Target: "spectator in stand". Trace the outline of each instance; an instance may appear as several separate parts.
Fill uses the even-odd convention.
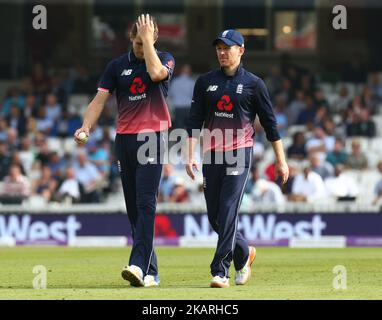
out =
[[[299,174],[299,162],[293,160],[289,160],[291,161],[288,161],[289,172],[289,176],[288,180],[285,184],[281,186],[281,190],[284,195],[285,195],[288,200],[289,198],[289,197],[292,193],[292,189],[295,177]],[[278,180],[277,184],[280,185],[279,181]]]
[[[100,183],[102,179],[102,177],[98,170],[96,166],[89,161],[86,153],[82,149],[78,154],[77,158],[77,162],[74,164],[74,168],[76,177],[84,189],[83,202],[89,202],[96,203],[100,202],[100,195],[99,191],[100,187]]]
[[[310,169],[309,165],[303,165],[303,173],[297,174],[293,182],[292,189],[292,193],[289,197],[289,200],[293,201],[302,202],[314,202],[322,200],[325,198],[326,194],[325,186],[323,180],[320,175],[314,172]]]
[[[344,148],[344,142],[342,138],[337,137],[335,141],[335,143],[333,151],[332,151],[327,154],[326,161],[330,163],[333,167],[335,167],[339,164],[345,165],[347,161],[348,157],[348,155]]]
[[[176,177],[174,182],[174,186],[169,197],[169,202],[174,203],[181,203],[188,202],[189,200],[189,196],[188,192],[185,187],[183,178],[179,177]]]
[[[63,173],[65,166],[65,164],[59,155],[57,151],[51,151],[49,154],[49,161],[47,165],[49,167],[54,178],[58,180],[60,179]]]
[[[80,63],[77,67],[77,75],[73,85],[73,89],[72,93],[75,94],[88,94],[90,95],[94,93],[94,88],[96,87],[97,79],[96,79],[89,74],[89,71],[87,67]]]
[[[169,97],[171,100],[174,107],[174,128],[185,128],[185,121],[188,115],[193,95],[193,91],[195,83],[195,80],[192,76],[192,70],[190,65],[186,64],[181,67],[179,76],[175,77],[170,84],[169,93]]]
[[[34,94],[34,90],[32,82],[30,78],[31,77],[26,76],[25,77],[21,79],[20,88],[22,93],[26,96],[32,95]]]
[[[280,92],[281,90],[283,79],[280,68],[277,66],[272,66],[270,70],[269,76],[265,79],[265,82],[267,87],[271,97],[272,96],[273,96]]]
[[[26,131],[26,119],[23,113],[22,109],[21,109],[16,105],[12,105],[10,109],[9,115],[6,118],[7,125],[11,128],[15,129],[21,137],[25,135]]]
[[[362,89],[361,97],[362,105],[369,110],[371,114],[375,114],[378,110],[378,106],[379,102],[373,95],[370,89],[366,86]]]
[[[306,150],[305,149],[305,145],[306,141],[305,140],[305,136],[303,132],[299,131],[300,132],[295,132],[293,136],[293,140],[292,145],[288,146],[287,152],[288,158],[296,160],[302,160],[306,158],[307,154]]]
[[[256,203],[264,203],[283,204],[285,203],[285,199],[280,188],[276,183],[260,178],[258,170],[255,166],[251,170],[252,180],[254,184],[251,192],[252,198]]]
[[[26,136],[27,136],[32,140],[34,140],[34,137],[39,134],[37,126],[37,123],[36,118],[30,117],[31,118],[27,118],[26,127]]]
[[[380,101],[382,100],[382,85],[379,73],[378,72],[374,72],[370,74],[370,81],[369,88],[373,97]]]
[[[11,153],[16,152],[18,149],[19,143],[19,139],[17,130],[13,128],[7,128],[6,133],[7,137],[6,138],[6,142]]]
[[[88,157],[90,162],[96,165],[98,170],[103,177],[103,178],[107,178],[109,174],[110,171],[110,167],[109,162],[110,164],[109,156],[108,152],[100,144],[93,140],[88,142],[87,147],[89,154],[88,152]]]
[[[66,107],[62,111],[60,118],[60,120],[55,122],[54,128],[53,131],[57,137],[61,138],[65,138],[69,137],[68,128],[69,130],[69,113]]]
[[[276,182],[276,169],[275,171],[276,166],[276,162],[274,160],[273,162],[266,166],[264,174],[265,174],[266,178],[270,181]]]
[[[277,94],[283,97],[289,104],[293,97],[293,90],[291,81],[288,79],[284,79],[282,83],[281,91]]]
[[[20,89],[16,86],[10,87],[7,93],[4,101],[0,110],[0,116],[5,117],[7,117],[9,114],[12,106],[17,106],[20,110],[24,110],[25,104],[25,98],[20,91]]]
[[[334,177],[329,177],[325,179],[325,184],[328,195],[334,198],[339,201],[354,201],[358,195],[359,191],[357,186],[354,180],[349,176],[344,173],[344,168],[345,168],[343,164],[336,164],[334,172]]]
[[[167,202],[174,187],[175,181],[174,169],[172,164],[165,164],[163,167],[163,172],[159,187],[159,201],[163,202]]]
[[[359,114],[364,107],[365,107],[362,102],[361,96],[360,95],[356,95],[350,102],[349,107],[348,105],[348,110],[351,110],[353,113],[358,114]]]
[[[348,106],[352,100],[349,94],[348,87],[344,85],[340,87],[339,96],[334,100],[330,109],[329,110],[331,115],[338,114],[339,114],[343,115]]]
[[[53,94],[48,94],[46,97],[46,103],[45,107],[46,111],[46,118],[50,119],[53,123],[59,119],[61,115],[62,109],[61,105],[57,102],[57,99],[55,95]]]
[[[320,176],[323,180],[333,175],[334,171],[334,169],[332,165],[326,161],[325,160],[325,154],[318,152],[313,152],[309,154],[309,159],[311,171],[316,173],[320,175]]]
[[[326,98],[325,97],[323,90],[320,88],[314,92],[314,95],[315,105],[319,107],[318,108],[324,107],[328,112],[330,108],[329,105],[329,104]]]
[[[335,141],[335,137],[330,135],[327,135],[325,131],[321,127],[317,126],[318,127],[315,127],[313,132],[313,136],[307,140],[306,145],[306,150],[308,153],[315,152],[325,152],[323,153],[329,152],[333,150]]]
[[[328,109],[324,106],[320,106],[317,110],[314,117],[313,124],[314,126],[318,126],[322,127],[324,126],[324,122],[328,119]]]
[[[291,83],[291,87],[294,92],[300,85],[300,80],[301,82],[300,76],[297,69],[294,66],[290,65],[286,68],[285,76]]]
[[[348,123],[346,128],[347,134],[347,136],[351,137],[352,136],[365,136],[370,138],[375,136],[376,134],[376,130],[374,121],[370,119],[370,114],[368,109],[364,108],[363,108],[357,113],[353,113],[352,117],[350,119],[350,123]]]
[[[63,108],[62,113],[59,121],[56,121],[53,132],[59,137],[64,138],[66,138],[72,136],[77,128],[82,124],[80,117],[75,113],[71,112],[68,108]]]
[[[38,151],[42,146],[47,143],[47,138],[44,134],[40,132],[36,132],[36,133],[33,137],[34,146]]]
[[[51,169],[47,166],[43,166],[41,170],[41,174],[40,178],[35,181],[32,185],[32,192],[33,194],[37,194],[42,196],[46,202],[50,202],[56,190],[57,186],[57,182],[52,175],[52,173]]]
[[[347,159],[346,166],[350,169],[358,170],[362,170],[367,169],[368,165],[368,161],[366,156],[361,150],[361,145],[359,140],[355,139],[354,139],[351,144],[351,148],[352,150],[350,154]]]
[[[301,89],[305,92],[312,94],[314,93],[315,89],[315,80],[312,74],[308,73],[307,73],[303,75],[301,79]]]
[[[40,165],[41,167],[49,164],[51,152],[47,143],[45,139],[41,142],[38,140],[41,139],[41,136],[37,136],[36,139],[36,145],[38,145],[38,151],[36,156],[36,160]]]
[[[288,123],[292,125],[292,124],[296,124],[297,122],[298,117],[302,110],[305,110],[307,106],[306,107],[305,95],[303,91],[301,90],[296,90],[296,95],[294,99],[287,107],[285,112],[288,120]]]
[[[43,133],[46,135],[50,135],[54,126],[54,121],[48,117],[46,111],[46,107],[42,106],[38,109],[38,111],[36,120],[37,124],[37,129],[38,131]]]
[[[32,145],[31,140],[30,138],[26,136],[21,139],[19,155],[22,162],[24,166],[26,172],[29,173],[32,168],[35,159],[35,155],[32,149]]]
[[[314,122],[315,118],[316,110],[316,106],[315,106],[313,97],[309,95],[307,95],[305,99],[306,104],[305,109],[301,110],[297,118],[296,124],[301,125],[303,125],[307,123],[308,122]]]
[[[373,204],[379,204],[381,203],[382,195],[382,160],[378,162],[377,166],[378,170],[381,175],[381,179],[379,180],[375,186],[374,192],[375,194],[375,198],[373,202]]]
[[[10,153],[9,154],[8,146],[6,142],[0,140],[0,180],[3,180],[6,175],[8,174],[12,161],[12,157]]]
[[[23,163],[19,153],[20,152],[16,151],[12,154],[12,159],[11,163],[12,165],[15,164],[19,166],[22,174],[25,175],[26,175],[26,171]]]
[[[67,79],[67,73],[65,70],[59,69],[61,70],[56,70],[52,76],[51,81],[51,90],[50,94],[53,94],[61,105],[67,105],[69,94],[69,90],[70,92],[71,88],[68,84]]]
[[[23,200],[29,197],[31,190],[30,181],[26,176],[22,175],[21,168],[16,164],[12,164],[9,169],[9,173],[3,180],[0,197],[0,202],[6,204],[21,204]]]
[[[345,136],[345,132],[343,132],[339,127],[338,129],[335,123],[330,117],[326,117],[323,121],[323,126],[322,126],[326,135],[330,137],[341,136]],[[331,137],[330,139],[332,139]]]
[[[80,184],[76,178],[75,172],[73,168],[72,167],[68,167],[65,171],[65,175],[64,180],[59,188],[57,192],[57,200],[60,201],[65,202],[76,203],[80,201],[81,197],[81,193]]]
[[[285,99],[280,96],[279,96],[277,97],[276,98],[276,102],[274,106],[274,111],[277,123],[277,128],[279,132],[281,137],[285,137],[287,128],[288,126],[288,121],[285,112],[286,103]]]
[[[6,131],[8,127],[6,120],[0,116],[0,141],[5,141],[7,137]]]
[[[253,148],[253,162],[259,162],[263,160],[265,149],[265,147],[263,143],[259,141],[255,140],[255,142]]]

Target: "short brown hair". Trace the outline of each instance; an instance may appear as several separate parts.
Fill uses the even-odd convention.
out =
[[[137,29],[138,17],[134,22],[130,29],[129,34],[129,35],[131,38],[135,38],[137,35]],[[154,25],[154,39],[156,40],[158,37],[158,26],[156,20],[153,16],[149,15],[149,16],[152,20]]]

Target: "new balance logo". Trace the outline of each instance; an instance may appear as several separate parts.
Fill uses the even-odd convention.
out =
[[[208,92],[211,91],[216,91],[218,87],[217,85],[210,85],[207,89],[206,91]]]
[[[241,94],[242,94],[243,90],[243,84],[239,84],[237,87],[236,93]]]
[[[132,69],[127,69],[129,70],[124,69],[121,74],[121,76],[126,76],[131,75],[132,71]]]

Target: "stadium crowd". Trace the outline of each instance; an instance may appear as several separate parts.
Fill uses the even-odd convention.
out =
[[[323,83],[317,75],[292,65],[284,67],[273,67],[264,78],[273,102],[280,133],[283,138],[290,168],[290,178],[285,186],[280,186],[275,173],[271,148],[259,123],[255,121],[256,133],[254,152],[254,164],[244,193],[243,206],[250,206],[256,203],[314,202],[329,198],[335,201],[356,201],[363,191],[356,174],[369,171],[373,172],[372,198],[366,200],[375,203],[382,201],[382,154],[378,152],[381,142],[378,138],[381,126],[382,84],[380,72],[373,72],[360,79],[348,72],[338,84]],[[88,102],[95,93],[98,77],[90,74],[86,67],[78,65],[72,68],[59,70],[46,68],[40,64],[36,64],[31,73],[18,84],[9,88],[0,106],[0,204],[18,204],[30,198],[39,199],[41,204],[50,202],[79,203],[107,202],[109,194],[121,192],[117,164],[113,154],[115,130],[115,103],[113,95],[85,147],[77,147],[72,138],[75,130],[81,126],[84,103],[80,107],[72,97],[85,97]],[[183,167],[166,163],[163,170],[163,177],[160,185],[158,201],[174,203],[200,203],[203,199],[203,183],[201,178],[193,185],[186,176]],[[196,78],[189,65],[182,65],[171,83],[168,98],[175,129],[184,127]]]

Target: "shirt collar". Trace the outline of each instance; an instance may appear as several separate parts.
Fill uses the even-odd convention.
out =
[[[134,62],[138,60],[133,51],[133,49],[130,49],[130,51],[128,53],[129,62]]]
[[[220,68],[222,74],[226,77],[230,77],[232,78],[243,74],[243,70],[244,70],[242,62],[241,61],[234,75],[232,76],[227,76],[224,72],[222,68]]]

